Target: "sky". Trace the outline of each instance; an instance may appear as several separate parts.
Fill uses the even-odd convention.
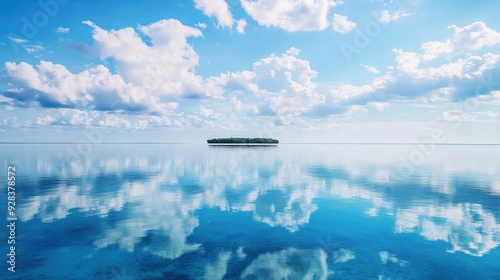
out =
[[[358,143],[363,142],[404,143],[500,143],[500,20],[494,11],[500,10],[500,2],[491,0],[478,1],[386,0],[218,0],[150,1],[59,0],[21,1],[3,0],[0,4],[0,141],[173,141],[200,143],[211,137],[273,137],[284,143],[311,142]]]

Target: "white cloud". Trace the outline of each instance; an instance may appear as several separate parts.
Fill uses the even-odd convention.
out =
[[[372,92],[378,89],[381,85],[377,83],[367,85],[357,86],[346,84],[341,86],[337,89],[328,91],[326,95],[323,103],[317,105],[311,108],[311,109],[308,113],[310,116],[318,118],[326,117],[330,115],[339,115],[348,114],[351,109],[360,111],[359,110],[364,108],[361,108],[359,106],[351,108],[351,106],[357,104],[353,104],[352,100],[356,100],[368,95]],[[365,104],[372,101],[368,101],[364,102],[357,102]]]
[[[361,66],[367,70],[369,72],[375,74],[379,74],[380,72],[376,67],[368,65],[361,64]]]
[[[223,112],[216,111],[212,108],[202,105],[199,109],[197,114],[205,119],[212,119],[223,120],[225,117],[223,113]]]
[[[29,53],[34,53],[39,52],[45,49],[42,45],[32,44],[28,44],[29,42],[28,40],[20,38],[12,37],[7,37],[8,39],[17,44],[21,46],[26,51]]]
[[[197,97],[220,94],[218,87],[209,78],[205,80],[201,77],[194,74],[194,68],[198,66],[199,57],[187,40],[188,37],[201,37],[202,33],[199,29],[186,26],[174,19],[163,20],[138,28],[140,32],[151,39],[152,45],[146,44],[135,30],[131,28],[107,31],[88,21],[84,22],[94,29],[93,37],[96,43],[95,47],[101,59],[113,58],[117,71],[124,79],[144,88],[155,95],[164,96],[192,96]]]
[[[261,25],[268,26],[278,27],[291,32],[298,31],[313,31],[324,30],[329,26],[328,15],[329,9],[337,4],[333,1],[329,0],[258,0],[254,1],[246,0],[241,0],[241,4],[244,10],[256,21]]]
[[[334,15],[332,21],[332,27],[334,31],[345,34],[352,30],[352,29],[356,27],[356,23],[349,21],[347,16],[345,16],[334,13]]]
[[[400,19],[400,18],[409,16],[412,15],[403,11],[398,11],[391,14],[389,11],[390,10],[384,10],[381,15],[380,17],[380,21],[384,23],[388,23]]]
[[[5,128],[17,128],[22,126],[22,125],[19,121],[17,117],[9,117],[5,119],[3,119],[0,123],[0,127]]]
[[[70,109],[62,109],[60,110],[59,110],[62,116],[57,118],[52,121],[52,125],[59,125],[82,126],[89,126],[92,122],[93,118],[97,116],[97,114],[95,113],[91,113],[83,111]],[[49,115],[48,118],[52,118]]]
[[[70,28],[60,27],[56,28],[56,33],[61,33],[65,34],[70,32]]]
[[[273,55],[261,59],[253,64],[253,69],[250,71],[245,70],[240,72],[224,74],[223,78],[227,81],[226,90],[231,91],[246,91],[252,93],[250,97],[246,94],[241,96],[240,102],[247,100],[254,105],[253,114],[272,116],[277,115],[297,115],[306,111],[314,105],[322,101],[321,96],[315,92],[315,86],[312,80],[318,73],[311,68],[309,61],[297,58],[300,51],[295,48],[291,48],[283,54],[279,56]],[[247,106],[247,110],[252,109]]]
[[[223,81],[216,77],[202,78],[194,73],[194,68],[198,66],[198,56],[191,45],[187,41],[187,37],[197,37],[202,36],[200,29],[185,26],[176,20],[161,20],[137,29],[152,42],[147,44],[133,28],[106,31],[89,21],[83,22],[93,28],[94,49],[102,60],[112,59],[117,73],[111,73],[109,69],[102,65],[94,66],[78,73],[72,73],[62,65],[42,60],[36,67],[24,62],[19,63],[7,62],[5,68],[9,88],[2,95],[13,99],[12,105],[26,107],[60,107],[86,109],[101,111],[120,111],[130,113],[165,114],[177,106],[174,102],[162,100],[184,97],[196,98],[205,97],[220,97],[223,91],[220,86]],[[26,41],[14,39],[23,44]]]
[[[144,89],[124,81],[122,77],[115,74],[111,74],[107,68],[101,65],[88,69],[76,74],[72,73],[63,66],[42,60],[36,69],[31,65],[24,62],[18,64],[9,62],[5,64],[8,80],[12,85],[16,85],[16,89],[7,90],[3,94],[13,99],[13,104],[17,106],[56,108],[83,108],[104,111],[110,110],[131,112],[146,112],[163,114],[176,107],[175,103],[163,103],[156,97],[147,93]]]
[[[25,45],[25,50],[29,53],[34,53],[39,52],[45,49],[44,48],[44,47],[40,45]]]
[[[131,125],[129,121],[114,115],[107,114],[103,115],[102,114],[93,120],[93,125],[99,127],[110,127],[127,129],[131,128]]]
[[[45,117],[38,117],[36,122],[33,124],[39,125],[37,126],[41,126],[52,125],[54,123],[55,119],[48,115]]]
[[[444,112],[442,113],[442,117],[440,118],[444,121],[453,122],[460,122],[471,121],[475,119],[473,115],[467,114],[467,115],[460,111],[456,110],[449,110],[451,111]]]
[[[379,111],[381,112],[385,111],[385,109],[389,107],[389,103],[387,102],[368,102],[367,105],[375,108]]]
[[[236,28],[238,33],[243,34],[245,33],[245,28],[247,25],[247,21],[243,19],[241,19],[237,21],[237,23]]]
[[[446,41],[436,41],[423,43],[421,47],[423,53],[422,57],[424,61],[429,61],[441,56],[445,56],[465,54],[470,54],[471,52],[480,50],[486,47],[491,47],[500,44],[500,34],[494,30],[487,27],[485,23],[481,22],[475,22],[462,28],[461,28],[454,25],[447,27],[453,31],[453,35]]]
[[[204,29],[208,26],[204,23],[200,23],[202,22],[195,24],[195,26],[199,27],[200,29]]]
[[[500,112],[497,112],[495,113],[491,111],[487,111],[483,112],[474,112],[475,115],[483,116],[494,119],[500,117]]]
[[[201,10],[206,16],[215,18],[217,21],[217,26],[225,28],[232,28],[234,24],[237,32],[241,34],[245,34],[245,28],[247,25],[247,21],[244,19],[235,20],[229,8],[228,3],[224,0],[193,0],[195,4],[195,8]],[[195,25],[202,29],[206,28],[206,24],[199,24]]]
[[[22,107],[65,108],[86,111],[112,111],[107,120],[101,120],[101,125],[148,129],[158,127],[223,127],[231,122],[235,129],[250,120],[249,115],[266,116],[278,127],[295,125],[306,126],[304,118],[310,117],[317,118],[334,115],[346,118],[367,110],[371,107],[382,112],[388,107],[390,101],[396,99],[443,101],[455,101],[489,93],[494,97],[500,86],[495,80],[499,77],[500,55],[492,53],[474,54],[459,58],[444,56],[446,62],[425,60],[424,56],[430,54],[423,48],[419,53],[395,49],[395,65],[385,74],[373,66],[361,64],[368,71],[378,75],[371,83],[364,85],[343,84],[326,92],[319,93],[314,82],[317,73],[307,60],[300,58],[300,50],[291,48],[281,54],[271,55],[258,60],[246,70],[226,73],[216,77],[203,77],[195,73],[199,63],[199,57],[194,48],[187,40],[191,37],[202,37],[201,29],[184,25],[176,20],[162,20],[145,26],[115,30],[104,30],[88,20],[84,23],[92,27],[95,43],[92,48],[105,65],[93,65],[80,72],[72,72],[62,65],[42,60],[38,65],[8,62],[4,65],[8,89],[2,92],[4,105]],[[479,42],[466,44],[472,52],[480,51],[477,46],[487,46],[486,39],[498,33],[478,23],[461,28],[456,28],[459,32],[441,43],[460,41],[457,37]],[[127,124],[113,119],[117,112],[143,115]],[[179,106],[180,98],[199,98],[202,104]],[[444,112],[442,120],[457,120],[457,112]],[[478,112],[470,117],[496,117],[496,113]],[[233,23],[235,30],[245,31],[241,25],[247,22],[243,19]],[[489,83],[482,91],[475,91],[483,78]],[[12,42],[29,44],[25,39],[11,38]],[[181,110],[186,113],[179,117],[173,110]],[[158,120],[145,115],[162,115]],[[60,116],[50,115],[55,120]],[[262,5],[264,1],[252,3]],[[463,50],[456,50],[459,55]]]
[[[28,41],[28,40],[20,38],[10,37],[8,37],[8,39],[16,43],[20,44],[27,43]]]
[[[127,120],[116,115],[100,112],[90,112],[73,109],[58,109],[60,116],[49,115],[42,117],[38,117],[36,121],[30,122],[30,126],[62,126],[103,127],[108,127],[124,129],[128,129],[132,128],[131,123]]]
[[[490,94],[493,98],[496,91],[500,90],[500,55],[491,53],[476,55],[472,54],[464,58],[451,59],[444,63],[430,66],[425,57],[430,54],[424,47],[422,53],[404,51],[400,49],[394,49],[396,65],[391,67],[389,72],[376,77],[371,83],[359,86],[343,84],[336,89],[331,90],[326,94],[325,102],[314,107],[309,112],[310,116],[322,117],[333,115],[345,114],[352,106],[363,105],[375,106],[379,109],[383,109],[380,105],[394,99],[408,99],[457,101],[477,96],[484,96]],[[479,50],[481,46],[491,45],[494,40],[485,40],[487,33],[496,38],[496,32],[486,27],[482,24],[475,23],[460,29],[460,36],[456,34],[445,42],[468,41],[463,43],[470,50]],[[443,119],[450,120],[459,117],[455,112],[444,113]],[[464,54],[463,50],[457,46],[454,54]],[[470,35],[474,29],[475,35]],[[460,41],[454,37],[460,37]],[[421,45],[426,46],[427,42]]]
[[[227,3],[225,0],[194,0],[195,7],[203,12],[206,16],[210,17],[214,17],[218,22],[218,26],[223,27],[232,27],[234,20]]]

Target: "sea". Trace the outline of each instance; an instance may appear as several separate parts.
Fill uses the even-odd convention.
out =
[[[1,192],[0,213],[5,225],[0,228],[0,279],[348,279],[500,279],[500,145],[380,144],[283,144],[267,146],[234,146],[172,143],[84,144],[80,143],[40,144],[0,144],[0,176]]]

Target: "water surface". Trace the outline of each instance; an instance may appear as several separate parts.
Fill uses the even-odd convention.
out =
[[[17,165],[17,273],[9,273],[5,261],[0,275],[21,279],[500,279],[500,163],[500,146],[431,146],[427,153],[413,145],[283,145],[267,147],[210,147],[203,145],[97,145],[85,150],[75,145],[2,145],[2,168],[6,171],[9,164]],[[0,213],[6,217],[6,207],[0,207]],[[6,185],[6,175],[1,175],[1,184]],[[9,252],[2,241],[2,254]],[[6,197],[5,187],[1,196]]]

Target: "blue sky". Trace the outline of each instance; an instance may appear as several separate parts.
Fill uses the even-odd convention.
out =
[[[0,50],[1,79],[0,84],[0,141],[80,141],[93,131],[103,132],[104,141],[174,141],[203,142],[206,138],[224,136],[262,136],[278,138],[283,142],[395,142],[498,143],[500,137],[500,21],[493,11],[500,10],[500,2],[407,0],[391,1],[274,0],[110,1],[43,0],[39,1],[1,1]],[[445,136],[435,139],[436,132]]]

